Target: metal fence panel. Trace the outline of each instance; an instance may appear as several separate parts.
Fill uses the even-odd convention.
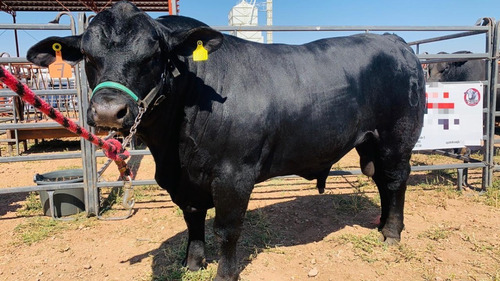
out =
[[[412,171],[477,168],[484,169],[484,179],[483,184],[486,188],[492,184],[493,171],[500,168],[493,162],[495,118],[499,114],[495,112],[496,94],[498,87],[498,66],[500,50],[500,33],[499,23],[483,26],[424,26],[420,27],[402,26],[276,26],[241,27],[216,26],[213,28],[223,31],[277,31],[284,32],[307,31],[315,32],[322,31],[360,31],[364,32],[381,31],[457,31],[457,34],[431,38],[412,42],[409,43],[416,46],[427,43],[480,34],[485,34],[486,40],[486,49],[484,53],[468,54],[418,54],[419,58],[425,63],[468,59],[492,61],[488,66],[488,76],[485,82],[488,95],[488,104],[485,110],[487,116],[485,136],[484,161],[477,163],[468,163],[411,167]],[[84,182],[75,184],[57,184],[42,186],[35,186],[0,189],[0,195],[7,193],[46,190],[56,190],[66,188],[84,188],[86,211],[88,215],[96,215],[99,211],[99,189],[103,187],[116,187],[124,185],[121,181],[101,183],[97,180],[97,157],[103,157],[102,152],[96,152],[91,143],[81,140],[81,153],[58,153],[50,155],[36,156],[1,157],[0,162],[7,163],[21,161],[31,161],[51,159],[68,159],[81,157],[84,174]],[[38,94],[49,95],[57,95],[76,94],[78,97],[79,125],[91,130],[85,122],[90,90],[87,84],[85,72],[81,71],[85,65],[82,61],[75,69],[75,90],[66,90],[39,91]],[[84,32],[87,22],[86,14],[80,13],[78,17],[78,31],[73,23],[69,25],[8,25],[0,24],[0,29],[56,29],[71,30],[73,34]],[[37,124],[0,124],[0,130],[15,128],[36,128]],[[27,63],[26,58],[0,58],[0,63]],[[359,170],[351,171],[332,171],[330,175],[335,176],[349,174],[359,174]],[[143,185],[156,184],[154,180],[133,181],[133,185]],[[8,97],[14,95],[3,89],[0,93],[0,97]],[[150,153],[146,151],[132,151],[132,155],[144,155]]]

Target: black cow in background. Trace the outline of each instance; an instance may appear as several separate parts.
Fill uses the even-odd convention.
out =
[[[464,60],[460,61],[448,62],[434,63],[427,65],[428,73],[428,82],[448,82],[471,81],[482,81],[486,79],[486,75],[485,60]],[[452,54],[470,54],[473,52],[467,51],[459,51]],[[448,54],[445,52],[440,52],[437,54]]]
[[[95,16],[82,36],[50,37],[33,46],[28,52],[27,59],[44,67],[54,61],[53,43],[61,43],[63,59],[75,63],[84,59],[89,84],[94,90],[88,111],[88,124],[99,127],[116,128],[126,134],[132,126],[141,106],[147,108],[136,133],[148,146],[155,160],[157,183],[168,191],[172,199],[183,211],[189,234],[186,263],[190,270],[197,270],[204,266],[205,248],[204,226],[207,209],[215,207],[214,232],[220,244],[220,257],[216,280],[237,280],[239,275],[236,246],[251,193],[255,184],[276,176],[295,174],[308,178],[325,178],[333,163],[354,148],[359,152],[362,172],[373,178],[380,192],[382,213],[379,228],[387,244],[399,242],[403,224],[406,184],[410,171],[411,152],[420,135],[425,107],[425,81],[420,62],[410,47],[400,38],[394,35],[361,34],[352,36],[318,40],[304,45],[264,44],[250,42],[221,33],[194,19],[178,16],[161,17],[155,21],[129,2],[120,2]],[[208,61],[193,61],[192,52],[201,44],[209,52]]]
[[[486,60],[463,60],[459,61],[427,64],[427,82],[452,82],[475,81],[483,81],[487,79],[486,70]],[[500,110],[500,93],[497,91],[496,110]],[[459,51],[452,54],[470,54],[473,52],[467,51]],[[495,119],[498,123],[500,120],[500,116]],[[448,54],[445,52],[440,52],[437,54]],[[486,105],[486,99],[483,99],[485,107]],[[499,78],[500,80],[500,73]]]

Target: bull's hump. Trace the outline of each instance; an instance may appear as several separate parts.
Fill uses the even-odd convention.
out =
[[[137,12],[141,12],[142,11],[133,4],[129,2],[122,1],[117,3],[110,8],[110,11],[121,14],[132,14]]]

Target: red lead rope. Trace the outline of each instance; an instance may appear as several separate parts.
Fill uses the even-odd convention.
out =
[[[102,139],[96,136],[64,116],[60,112],[38,97],[25,85],[18,80],[9,72],[2,67],[0,67],[0,80],[4,83],[17,94],[26,102],[32,105],[37,109],[51,118],[68,130],[77,135],[89,141],[95,145],[103,149],[106,156],[114,161],[118,167],[122,179],[125,179],[132,174],[125,161],[123,161],[129,157],[129,152],[124,149],[119,141],[115,139],[102,140]]]

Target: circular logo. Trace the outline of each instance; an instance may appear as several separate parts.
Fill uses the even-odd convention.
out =
[[[464,99],[465,103],[469,106],[476,106],[480,101],[481,97],[480,93],[477,89],[473,88],[469,88],[464,94]]]

